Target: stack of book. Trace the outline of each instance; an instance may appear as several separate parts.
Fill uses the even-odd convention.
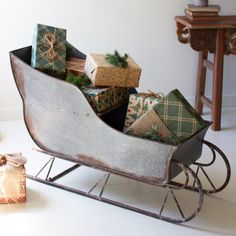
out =
[[[210,5],[206,7],[202,7],[196,6],[192,4],[188,4],[188,6],[185,10],[185,16],[192,20],[214,20],[218,18],[219,14],[219,13],[221,9],[219,5]]]

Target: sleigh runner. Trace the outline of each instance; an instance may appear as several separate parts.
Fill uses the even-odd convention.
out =
[[[207,122],[203,128],[178,146],[145,139],[128,135],[121,132],[127,107],[126,104],[98,116],[93,110],[81,91],[75,86],[34,69],[30,66],[31,46],[10,52],[10,56],[12,68],[16,84],[23,101],[25,123],[32,138],[41,149],[41,151],[53,157],[33,176],[28,176],[29,178],[88,197],[167,221],[178,223],[185,222],[193,218],[202,208],[204,193],[215,193],[225,188],[230,178],[230,165],[224,153],[213,144],[204,140],[205,135],[211,123]],[[146,183],[158,187],[164,187],[166,193],[162,205],[159,210],[154,212],[129,205],[103,197],[105,188],[111,174],[115,174]],[[57,180],[81,166],[86,166],[105,171],[105,176],[87,191],[73,188],[59,184]],[[187,191],[185,189],[194,191],[196,195],[192,210],[187,215],[183,210],[175,192]],[[213,182],[207,173],[207,168],[213,166],[217,158],[224,164],[226,177],[218,184]],[[56,157],[75,164],[71,167],[51,178],[50,174]],[[173,198],[180,216],[174,217],[171,212],[165,213],[166,204],[169,197]],[[202,163],[198,161],[202,154],[203,145],[208,146],[212,154],[212,160],[208,163]],[[73,47],[69,56],[85,59],[85,55]],[[45,178],[38,177],[44,168],[49,168]],[[103,183],[99,194],[94,194],[93,190],[101,183]],[[175,177],[183,175],[181,182],[176,182]],[[135,89],[130,89],[130,93],[135,93]],[[204,183],[200,180],[203,175]]]

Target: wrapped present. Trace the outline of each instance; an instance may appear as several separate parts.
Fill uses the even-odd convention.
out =
[[[92,82],[94,86],[103,86],[126,87],[138,87],[139,85],[139,81],[141,73],[141,69],[130,56],[127,59],[128,66],[125,68],[115,66],[106,61],[105,56],[104,54],[89,54],[86,59],[85,66],[84,68],[85,72]]]
[[[139,118],[146,112],[152,109],[153,106],[157,104],[162,99],[163,95],[160,93],[154,94],[156,93],[150,92],[148,93],[143,93],[131,94],[129,98],[129,102],[126,117],[124,127],[124,131],[129,127]]]
[[[66,62],[66,67],[67,71],[69,74],[78,75],[83,75],[85,74],[84,69],[85,64],[85,60],[76,58],[69,58]]]
[[[26,201],[26,180],[25,169],[24,164],[25,164],[27,160],[19,153],[14,153],[16,154],[12,154],[0,155],[0,203],[21,203]]]
[[[31,65],[35,68],[57,77],[64,77],[66,70],[66,30],[40,24],[37,24],[34,36],[33,38],[32,49]]]
[[[93,108],[95,112],[99,113],[101,112],[105,112],[105,111],[117,106],[123,104],[128,101],[129,93],[127,88],[117,88],[113,87],[103,88],[99,88],[92,86],[87,86],[81,89],[84,94]]]
[[[151,110],[145,113],[130,126],[125,132],[127,134],[144,138],[146,138],[150,139],[167,143],[176,144],[178,143],[177,137],[174,135],[172,133],[166,126],[158,116],[156,112],[152,109]]]
[[[153,108],[164,123],[171,132],[176,135],[179,140],[182,141],[186,139],[203,127],[206,123],[198,113],[194,109],[177,89],[176,89],[172,91],[156,105]]]
[[[73,84],[79,88],[82,88],[83,87],[91,84],[91,82],[86,75],[87,74],[81,74],[77,75],[69,73],[68,75],[67,73],[66,81]]]

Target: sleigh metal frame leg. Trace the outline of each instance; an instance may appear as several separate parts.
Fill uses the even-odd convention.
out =
[[[206,163],[202,163],[197,161],[193,163],[191,167],[195,167],[196,171],[194,171],[196,175],[199,179],[200,180],[203,187],[203,192],[206,194],[213,194],[222,191],[228,184],[230,180],[231,174],[231,170],[229,162],[225,154],[215,145],[208,141],[202,139],[202,143],[207,146],[210,150],[212,154],[212,159],[210,162]],[[214,165],[217,159],[220,159],[222,163],[221,164],[223,171],[226,175],[221,182],[217,185],[209,176],[207,172],[207,169]],[[187,185],[186,188],[187,189],[195,191],[198,191],[198,188],[195,188],[196,181],[193,181],[192,185]],[[182,184],[172,181],[171,180],[171,184],[178,186]],[[200,177],[200,173],[204,174],[202,175],[204,176]],[[211,187],[210,189],[208,188]]]
[[[184,174],[185,178],[184,182],[178,186],[170,184],[160,185],[155,186],[157,187],[163,187],[166,191],[162,206],[154,212],[139,208],[117,201],[107,198],[103,196],[105,188],[112,173],[106,172],[104,174],[89,190],[90,191],[85,191],[67,186],[61,184],[56,182],[56,181],[70,173],[80,167],[82,165],[75,164],[55,176],[49,177],[52,170],[56,157],[51,157],[35,175],[28,175],[27,173],[27,178],[42,183],[64,190],[97,200],[106,203],[126,209],[136,212],[159,219],[173,223],[181,223],[186,222],[190,220],[195,217],[202,208],[204,195],[201,183],[197,176],[189,167],[182,163],[178,161],[174,161],[182,170]],[[175,192],[177,192],[188,188],[188,186],[191,177],[196,185],[195,189],[197,198],[195,207],[189,215],[185,215],[184,210],[183,210]],[[175,218],[164,214],[164,211],[168,203],[167,204],[169,197],[175,202],[179,217]],[[98,194],[94,194],[93,191],[101,182],[100,190]],[[39,175],[43,170],[48,169],[44,178],[40,178]],[[45,150],[41,152],[46,153]]]
[[[156,185],[157,189],[159,187],[166,189],[165,197],[164,197],[162,205],[158,211],[154,212],[139,208],[120,202],[108,198],[103,196],[108,180],[112,173],[106,171],[100,179],[87,191],[74,188],[57,183],[56,181],[81,167],[79,163],[74,164],[70,167],[54,176],[50,176],[56,157],[52,156],[35,175],[27,175],[28,178],[57,188],[81,195],[90,198],[139,213],[159,219],[173,223],[181,223],[189,221],[199,213],[203,204],[204,194],[209,194],[216,193],[224,189],[227,185],[229,183],[231,172],[229,163],[224,153],[220,149],[210,142],[203,140],[202,142],[208,147],[209,147],[212,153],[212,160],[208,163],[203,163],[195,162],[192,166],[197,166],[196,171],[194,171],[183,163],[175,160],[174,163],[178,165],[182,170],[185,179],[182,183],[171,181],[167,184],[161,185]],[[222,159],[225,165],[226,173],[225,179],[219,187],[216,187],[204,168],[208,167],[214,164],[217,157]],[[197,199],[197,203],[191,214],[185,215],[184,211],[175,193],[182,190],[191,190],[196,192]],[[164,209],[166,208],[169,197],[176,203],[176,209],[180,217],[174,218],[173,216],[164,214]],[[199,175],[201,169],[206,179],[212,188],[213,189],[203,188]],[[94,195],[93,190],[101,184],[99,193]],[[48,169],[45,175],[45,179],[38,176],[46,169]],[[52,155],[48,153],[42,150],[37,150],[45,154]]]
[[[205,144],[211,150],[212,154],[212,161],[208,163],[204,163],[196,162],[193,164],[198,167],[197,168],[196,174],[198,177],[199,171],[200,169],[210,184],[212,188],[213,189],[204,189],[204,193],[206,193],[210,194],[219,192],[225,188],[228,184],[230,180],[231,174],[231,170],[229,162],[225,154],[215,145],[207,141],[203,140],[203,144]],[[221,159],[223,161],[222,166],[222,168],[226,168],[225,169],[226,176],[223,182],[220,186],[215,186],[215,183],[210,178],[207,173],[206,169],[212,165],[214,165],[215,161],[216,161],[217,157]],[[218,155],[216,154],[217,152],[218,154]]]

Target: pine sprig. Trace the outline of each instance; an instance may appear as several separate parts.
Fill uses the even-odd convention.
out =
[[[84,86],[86,86],[90,84],[91,83],[89,79],[86,75],[78,75],[76,76],[72,74],[68,74],[67,78],[66,79],[67,82],[71,83],[80,88]]]
[[[128,59],[128,54],[125,53],[124,56],[121,56],[117,50],[116,51],[115,49],[114,54],[106,54],[105,59],[107,62],[113,65],[118,67],[125,68],[128,66],[127,57]]]

